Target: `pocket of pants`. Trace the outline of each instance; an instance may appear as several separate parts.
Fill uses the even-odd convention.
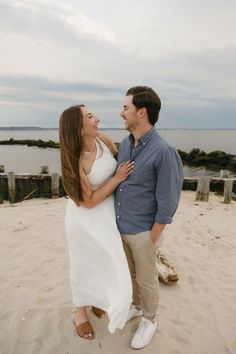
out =
[[[160,235],[160,236],[157,241],[155,245],[159,248],[163,243],[164,241],[164,233],[163,231]]]
[[[152,244],[154,246],[158,248],[161,246],[164,240],[164,233],[162,232],[159,237],[157,241],[154,243],[151,238],[151,235],[149,235],[150,241]]]

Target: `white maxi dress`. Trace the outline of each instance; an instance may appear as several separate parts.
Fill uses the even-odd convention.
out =
[[[109,319],[108,329],[112,334],[117,328],[122,329],[125,323],[132,300],[132,287],[130,275],[126,258],[123,248],[121,238],[115,220],[114,197],[111,195],[102,202],[92,208],[77,207],[73,200],[69,199],[67,205],[65,221],[66,233],[68,241],[70,264],[70,280],[73,302],[74,306],[95,306],[106,311]],[[91,170],[88,176],[90,184],[94,190],[112,176],[116,169],[116,161],[107,146],[99,139],[100,144],[96,141],[97,149],[97,155]]]

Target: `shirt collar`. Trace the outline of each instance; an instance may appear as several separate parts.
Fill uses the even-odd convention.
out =
[[[149,141],[155,130],[155,129],[153,126],[148,132],[143,135],[138,139],[138,143],[137,146],[142,145],[146,145]],[[129,138],[129,140],[133,146],[135,140],[133,135],[134,134],[130,133]]]

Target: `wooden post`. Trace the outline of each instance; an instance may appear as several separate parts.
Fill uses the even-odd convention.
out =
[[[15,178],[14,171],[13,173],[12,171],[8,173],[8,190],[9,202],[11,203],[15,203]]]
[[[228,170],[220,170],[220,178],[229,178],[230,174],[230,171]]]
[[[224,183],[224,202],[227,203],[231,203],[232,198],[233,184],[233,179],[226,179]]]
[[[57,173],[52,173],[51,184],[52,182],[52,198],[58,198],[59,196],[59,174]]]
[[[49,167],[47,166],[40,166],[40,174],[49,174]]]
[[[4,200],[4,182],[3,178],[0,177],[0,204],[3,204]]]
[[[0,173],[4,173],[5,171],[5,166],[4,165],[0,165]]]
[[[197,190],[196,195],[196,200],[203,201],[208,201],[209,199],[210,182],[210,178],[208,177],[200,177],[202,178],[198,178]]]

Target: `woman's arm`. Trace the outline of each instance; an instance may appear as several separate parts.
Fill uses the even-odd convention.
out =
[[[95,206],[107,198],[110,194],[114,192],[118,185],[123,181],[132,173],[133,167],[133,163],[129,161],[120,164],[117,169],[115,175],[111,178],[103,185],[97,189],[93,191],[91,188],[88,178],[84,171],[82,168],[80,174],[83,196],[84,201],[80,203],[80,205],[87,208],[91,208]]]

